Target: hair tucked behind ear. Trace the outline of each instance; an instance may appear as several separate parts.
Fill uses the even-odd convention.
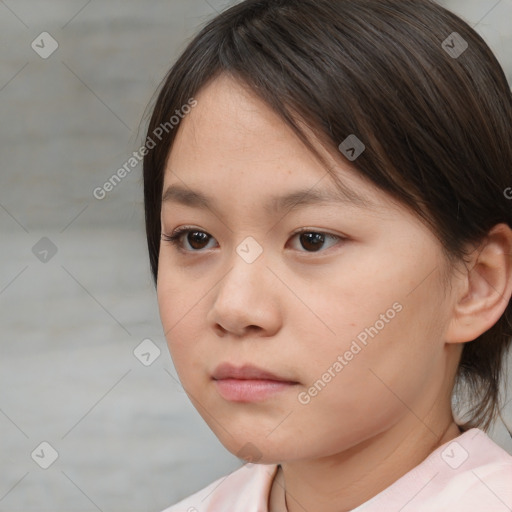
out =
[[[461,19],[430,0],[246,0],[228,9],[208,23],[190,43],[166,76],[154,107],[148,130],[148,137],[220,73],[228,73],[246,85],[276,111],[314,153],[318,153],[299,126],[304,121],[325,144],[336,147],[352,133],[365,143],[366,151],[351,165],[364,177],[401,202],[425,222],[441,241],[448,260],[454,262],[463,258],[466,244],[480,241],[495,224],[503,222],[512,227],[512,205],[503,192],[512,185],[512,96],[504,72],[484,40]],[[511,304],[492,328],[464,346],[455,388],[461,391],[465,383],[471,408],[462,428],[481,427],[486,431],[499,413],[499,393],[503,364],[511,339]],[[164,167],[176,133],[177,129],[167,131],[153,150],[149,148],[144,160],[144,192],[147,238],[152,274],[157,282],[160,239],[160,214]],[[462,39],[454,39],[453,33],[459,34]]]

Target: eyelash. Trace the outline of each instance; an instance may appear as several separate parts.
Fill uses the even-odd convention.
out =
[[[183,236],[193,232],[202,233],[210,235],[204,231],[198,229],[185,226],[185,227],[178,228],[170,235],[162,234],[162,240],[170,243],[180,252],[186,254],[201,253],[205,250],[188,250],[183,248],[180,240]],[[305,233],[312,234],[318,234],[325,235],[327,239],[336,239],[340,241],[346,240],[346,238],[328,233],[317,231],[308,228],[304,228],[292,234],[292,238]],[[315,254],[326,251],[298,251],[311,254]]]

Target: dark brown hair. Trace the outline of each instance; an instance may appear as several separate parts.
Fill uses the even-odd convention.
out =
[[[322,144],[336,147],[354,133],[367,148],[351,166],[364,177],[414,212],[439,237],[449,263],[465,260],[467,244],[479,243],[493,226],[502,222],[512,226],[512,207],[504,192],[512,183],[512,95],[503,70],[484,40],[459,17],[430,0],[246,0],[221,13],[208,23],[189,44],[165,77],[149,122],[147,140],[209,82],[224,72],[248,87],[281,116],[315,155],[322,159],[298,122],[305,122]],[[464,345],[454,387],[468,393],[467,399],[459,402],[467,407],[468,420],[460,425],[463,431],[476,426],[487,431],[499,413],[500,380],[511,337],[511,304],[495,325],[475,340]],[[146,229],[151,269],[156,284],[161,231],[160,210],[165,165],[178,128],[166,130],[155,148],[148,146],[143,165]]]

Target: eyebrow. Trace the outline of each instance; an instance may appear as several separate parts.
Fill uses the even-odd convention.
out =
[[[268,202],[264,206],[264,210],[268,215],[281,213],[284,210],[288,211],[298,209],[307,206],[323,204],[339,204],[372,210],[377,209],[377,205],[344,184],[339,187],[332,189],[323,189],[317,190],[311,189],[297,190],[281,196],[271,196]],[[194,208],[215,210],[217,205],[216,200],[212,197],[199,191],[184,187],[177,184],[171,184],[165,191],[162,197],[162,204],[174,202],[189,207]]]

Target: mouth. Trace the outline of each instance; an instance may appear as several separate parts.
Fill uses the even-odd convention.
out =
[[[212,375],[212,379],[220,395],[226,400],[236,402],[258,402],[263,401],[278,393],[288,390],[299,384],[299,383],[283,376],[278,375],[251,365],[246,365],[239,367],[227,363],[223,363],[216,368]]]

